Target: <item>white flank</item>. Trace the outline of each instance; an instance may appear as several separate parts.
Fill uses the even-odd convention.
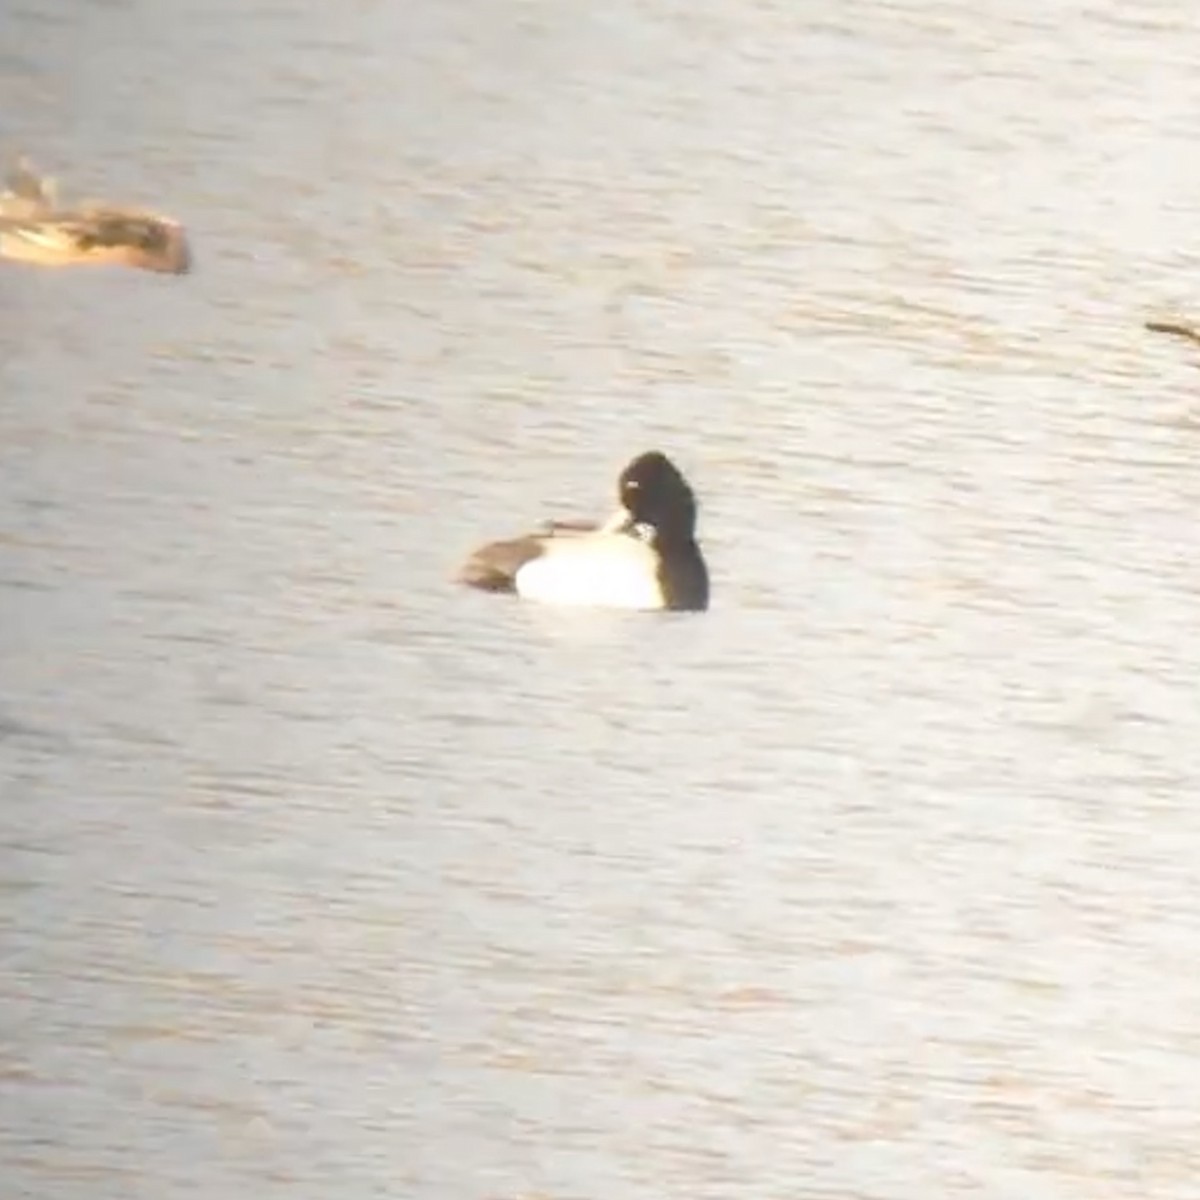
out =
[[[523,598],[547,604],[604,607],[655,611],[663,607],[663,597],[656,573],[657,559],[648,545],[631,536],[591,535],[554,540],[550,552],[527,563],[518,570],[515,580],[517,593]]]

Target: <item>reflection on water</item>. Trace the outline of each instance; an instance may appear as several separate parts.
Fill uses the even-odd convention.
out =
[[[1054,1196],[1190,1196],[1198,1170],[1194,882],[1199,864],[1195,522],[1199,501],[1195,350],[1140,328],[1149,314],[1194,315],[1200,33],[1180,4],[1056,12],[877,2],[819,18],[782,5],[623,3],[587,11],[534,5],[54,5],[18,0],[0,67],[4,139],[87,193],[146,197],[193,231],[197,270],[186,281],[113,271],[0,271],[0,717],[3,1161],[7,1195],[62,1197],[376,1195],[435,1198]],[[467,547],[547,514],[606,510],[617,466],[652,444],[666,448],[696,483],[715,605],[704,617],[553,612],[455,589],[448,580]]]

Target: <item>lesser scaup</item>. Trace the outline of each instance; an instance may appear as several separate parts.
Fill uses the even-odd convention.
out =
[[[619,509],[601,527],[572,522],[551,523],[540,532],[486,545],[473,552],[460,573],[459,581],[484,590],[515,593],[524,598],[547,603],[649,610],[702,610],[708,607],[709,585],[707,569],[695,536],[697,505],[692,489],[672,462],[658,450],[640,454],[625,467],[618,478]]]

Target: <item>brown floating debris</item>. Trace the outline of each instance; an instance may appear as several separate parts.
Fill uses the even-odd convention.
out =
[[[182,225],[170,219],[143,209],[104,204],[92,204],[70,207],[60,204],[53,180],[42,177],[22,158],[11,168],[6,179],[6,190],[0,192],[0,257],[46,266],[63,266],[90,263],[119,264],[152,271],[181,274],[190,270],[191,254]]]

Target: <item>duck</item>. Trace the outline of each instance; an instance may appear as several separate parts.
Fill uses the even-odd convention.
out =
[[[487,543],[471,553],[457,576],[462,584],[489,592],[508,593],[538,603],[643,610],[704,611],[709,605],[709,575],[696,535],[698,507],[693,490],[677,466],[662,451],[652,450],[637,455],[624,466],[617,479],[618,509],[603,524],[576,520],[549,521],[536,531],[514,538]]]
[[[191,255],[186,235],[178,222],[147,210],[104,204],[90,204],[74,208],[61,207],[54,182],[41,176],[22,158],[8,172],[5,191],[0,192],[0,257],[43,266],[61,266],[89,263],[119,264],[162,273],[185,274],[191,269]]]

